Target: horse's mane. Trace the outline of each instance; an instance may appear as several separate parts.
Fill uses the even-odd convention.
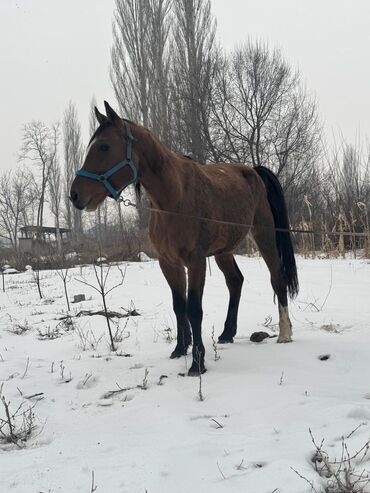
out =
[[[135,193],[138,201],[141,201],[142,193],[140,181],[136,181],[138,182],[135,185]]]

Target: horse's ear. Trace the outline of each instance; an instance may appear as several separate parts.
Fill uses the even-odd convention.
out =
[[[106,112],[108,118],[112,123],[116,123],[121,122],[121,119],[117,114],[111,107],[107,101],[104,101]]]
[[[99,124],[103,124],[107,119],[107,117],[101,113],[99,111],[95,105],[94,109],[96,118],[99,123]]]

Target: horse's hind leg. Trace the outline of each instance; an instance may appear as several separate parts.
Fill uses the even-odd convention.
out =
[[[221,271],[223,272],[230,296],[227,317],[224,325],[224,329],[218,340],[219,343],[232,343],[237,331],[237,321],[238,311],[242,287],[244,279],[242,274],[237,265],[233,255],[230,253],[220,255],[216,255],[215,258],[217,264]]]
[[[255,216],[255,225],[252,230],[253,237],[270,272],[271,278],[271,283],[274,291],[278,299],[279,313],[279,336],[277,340],[278,343],[292,342],[292,325],[289,317],[287,295],[287,284],[282,272],[281,265],[276,243],[275,228],[272,215],[269,210],[261,217]]]
[[[177,358],[187,354],[187,350],[191,343],[191,334],[189,321],[187,317],[186,280],[185,267],[173,265],[160,258],[159,263],[162,271],[172,291],[173,303],[173,307],[177,321],[177,343],[175,348],[171,355],[171,359]]]

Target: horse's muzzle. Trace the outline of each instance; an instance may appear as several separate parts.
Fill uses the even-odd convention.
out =
[[[79,198],[79,196],[77,192],[75,191],[71,191],[69,198],[73,204],[77,209],[82,210],[86,207],[82,204]]]

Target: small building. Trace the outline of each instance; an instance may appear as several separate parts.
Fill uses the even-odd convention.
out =
[[[19,250],[24,253],[33,254],[43,254],[51,251],[57,248],[58,244],[58,236],[61,245],[65,245],[69,243],[71,235],[71,230],[66,228],[60,228],[40,226],[25,226],[20,229],[21,237],[18,239],[19,243]]]

